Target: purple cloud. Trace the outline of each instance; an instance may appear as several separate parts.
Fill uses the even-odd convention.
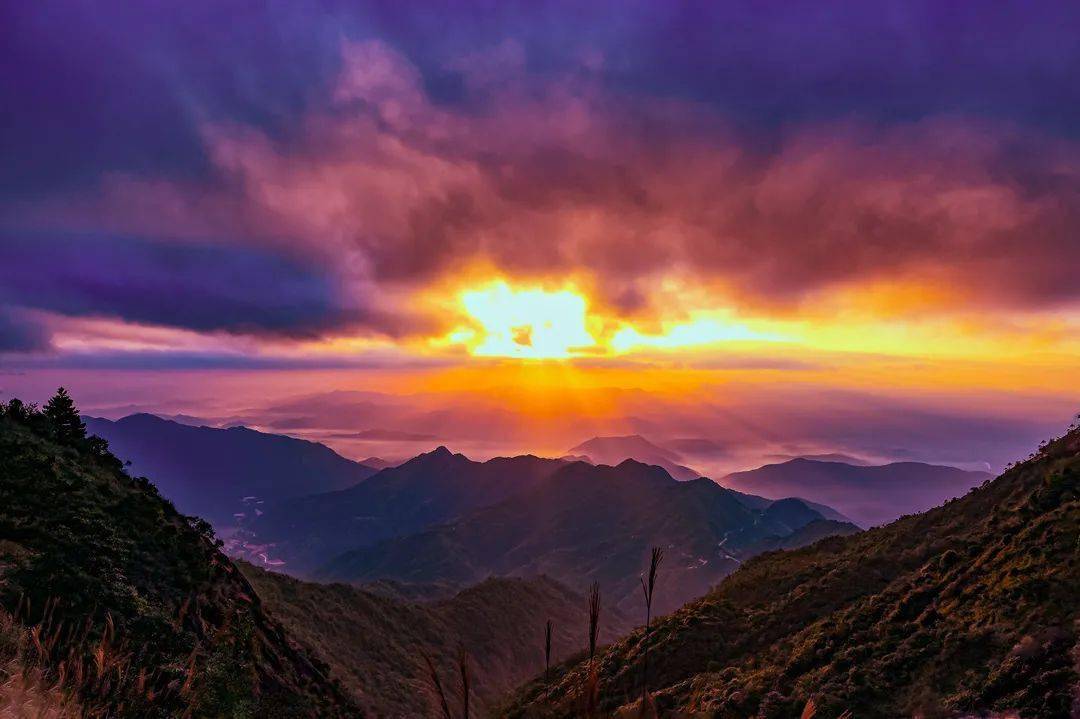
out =
[[[48,333],[44,328],[18,313],[12,310],[0,307],[0,353],[24,353],[41,351],[49,348],[50,342]]]
[[[0,234],[0,302],[70,315],[119,318],[127,321],[197,330],[303,338],[334,330],[361,327],[378,319],[362,307],[350,301],[324,271],[281,253],[242,246],[178,243],[123,237],[7,232]]]

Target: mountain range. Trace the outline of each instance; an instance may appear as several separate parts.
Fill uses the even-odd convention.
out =
[[[928,509],[966,492],[992,476],[988,473],[917,462],[897,462],[879,465],[841,452],[783,457],[784,461],[726,475],[718,480],[724,486],[746,493],[775,499],[793,497],[834,510],[862,526],[873,526]],[[640,435],[625,436],[595,437],[568,450],[565,458],[615,465],[627,458],[663,467],[676,479],[685,480],[702,476],[697,471],[684,465],[683,452],[699,456],[722,454],[731,448],[707,439],[674,439],[656,443]]]
[[[964,494],[992,477],[989,473],[963,470],[952,467],[912,462],[902,462],[876,466],[858,466],[841,462],[796,458],[782,463],[766,465],[756,469],[730,474],[718,480],[725,486],[744,492],[773,498],[797,496],[832,507],[862,526],[876,526],[898,518],[903,515],[921,512]]]
[[[132,462],[132,471],[153,476],[163,493],[183,511],[208,518],[218,529],[250,525],[270,504],[352,488],[377,472],[401,464],[372,458],[359,463],[341,456],[322,444],[240,427],[222,428],[190,425],[147,414],[135,414],[116,421],[85,417],[89,431],[108,439],[116,454]],[[909,461],[875,466],[839,454],[801,457],[722,477],[719,483],[744,493],[777,499],[797,496],[830,518],[870,526],[930,508],[985,481],[990,474]],[[662,467],[679,480],[696,479],[700,474],[682,463],[682,454],[672,445],[696,447],[709,440],[672,440],[659,445],[640,435],[595,437],[570,449],[563,460],[616,465],[627,458]],[[501,499],[498,489],[464,490],[461,497],[452,499],[454,471],[446,474],[447,484],[438,495],[419,494],[429,500],[428,517],[412,521],[397,512],[401,530],[385,530],[381,536],[403,534],[460,516],[462,512]],[[372,538],[362,535],[358,544],[368,544]],[[511,476],[511,494],[516,480]],[[444,510],[436,506],[448,501]]]
[[[300,575],[364,581],[395,579],[460,586],[494,576],[545,572],[579,589],[593,579],[621,576],[620,601],[633,601],[625,568],[638,565],[648,542],[666,540],[687,560],[671,600],[677,603],[700,594],[755,552],[795,546],[831,533],[850,533],[856,525],[871,526],[932,507],[987,480],[988,474],[910,462],[868,466],[801,458],[729,475],[720,481],[734,491],[728,494],[681,463],[681,454],[638,435],[593,438],[572,448],[563,460],[523,456],[476,462],[442,447],[393,467],[379,469],[347,459],[320,444],[243,428],[194,427],[140,413],[114,422],[87,417],[88,429],[108,439],[117,454],[133,461],[132,472],[149,474],[181,511],[206,517],[227,535],[229,553]],[[635,537],[635,541],[603,561],[605,540]],[[805,508],[799,522],[774,522],[783,506]],[[626,456],[662,470],[652,474],[623,466]],[[580,520],[595,536],[579,537],[565,527]],[[493,545],[483,539],[498,534],[514,544]],[[554,477],[576,472],[577,488]],[[665,485],[681,478],[694,486],[681,490]],[[694,501],[702,502],[713,514],[697,512]],[[663,518],[682,533],[665,532]],[[592,504],[592,518],[581,507]],[[778,498],[790,502],[769,507]]]
[[[159,490],[183,512],[207,519],[220,531],[249,517],[239,515],[254,514],[260,503],[276,502],[299,496],[349,487],[373,475],[376,469],[342,457],[324,445],[281,435],[263,433],[244,427],[217,428],[184,424],[148,414],[134,414],[115,421],[93,417],[83,417],[88,431],[107,440],[116,456],[131,462],[131,473],[151,476]]]
[[[1044,445],[1028,460],[942,506],[865,531],[828,516],[824,507],[793,498],[774,500],[732,491],[703,478],[679,482],[659,466],[628,460],[613,466],[523,456],[476,463],[442,448],[356,483],[346,493],[370,484],[373,506],[427,523],[434,515],[452,518],[342,554],[319,572],[366,585],[314,584],[231,561],[221,551],[208,522],[181,513],[147,478],[132,476],[99,439],[83,437],[79,425],[20,405],[10,412],[0,403],[0,712],[17,696],[23,709],[62,702],[70,715],[134,717],[173,716],[343,717],[422,715],[436,709],[423,657],[429,656],[455,711],[462,704],[460,651],[464,650],[475,713],[506,717],[578,717],[594,687],[599,716],[816,716],[1034,717],[1060,719],[1076,715],[1080,640],[1080,428]],[[652,546],[664,548],[650,630],[641,629],[642,600],[637,582]],[[600,645],[594,661],[586,656],[588,604],[578,591],[592,580],[601,584]],[[434,497],[452,501],[454,484],[472,488],[475,507],[424,507]],[[545,620],[554,622],[552,671],[543,673],[543,633]]]
[[[412,582],[446,581],[469,585],[491,576],[549,575],[575,588],[599,581],[610,605],[629,611],[640,603],[638,575],[652,546],[662,546],[669,556],[669,590],[659,603],[660,611],[673,609],[692,597],[701,595],[752,554],[814,540],[830,534],[846,534],[859,530],[851,523],[827,519],[800,500],[762,501],[756,509],[742,498],[707,479],[678,482],[660,467],[627,460],[614,467],[577,462],[561,462],[525,457],[478,463],[440,449],[402,466],[417,470],[411,476],[439,477],[447,465],[459,466],[458,482],[468,487],[472,482],[464,468],[485,477],[497,461],[498,476],[525,477],[530,481],[515,481],[516,492],[454,520],[410,534],[352,549],[326,564],[314,575],[322,580],[362,582],[388,578]],[[376,481],[392,481],[389,470],[351,490],[350,494],[372,489]],[[327,500],[320,513],[332,504],[344,513],[348,506],[339,492],[334,502]],[[274,520],[270,512],[259,521]]]
[[[1080,609],[1080,429],[1075,429],[994,480],[941,507],[848,537],[832,537],[795,551],[766,553],[746,562],[711,593],[658,620],[649,634],[649,696],[661,716],[798,717],[811,701],[818,716],[835,717],[844,712],[871,719],[916,716],[1012,716],[1051,719],[1077,716]],[[501,710],[506,717],[579,717],[584,687],[596,685],[602,715],[634,715],[641,702],[645,635],[638,629],[600,654],[594,664],[577,661],[561,665],[548,682],[541,677],[526,685]],[[665,570],[660,579],[661,592],[669,579]]]
[[[626,459],[632,459],[643,463],[662,467],[674,478],[678,480],[695,479],[703,475],[695,470],[681,464],[681,457],[676,451],[659,446],[639,435],[617,436],[594,437],[568,450],[566,454],[573,457],[586,458],[592,463],[599,464],[616,465]]]
[[[349,488],[266,505],[265,512],[248,526],[252,546],[273,545],[273,555],[285,561],[289,572],[305,574],[345,551],[413,533],[449,521],[533,487],[565,463],[558,460],[524,456],[478,462],[440,447],[397,466],[382,470],[370,478]]]

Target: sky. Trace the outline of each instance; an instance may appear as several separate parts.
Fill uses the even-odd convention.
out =
[[[0,395],[42,401],[57,384],[67,384],[86,412],[115,417],[135,410],[184,415],[214,424],[238,423],[319,439],[352,456],[406,456],[438,441],[478,456],[525,451],[556,454],[593,435],[640,433],[658,440],[693,440],[695,466],[716,473],[791,453],[844,452],[876,461],[915,459],[997,469],[1069,423],[1080,403],[1080,8],[1065,2],[335,2],[45,2],[0,7],[0,354]]]

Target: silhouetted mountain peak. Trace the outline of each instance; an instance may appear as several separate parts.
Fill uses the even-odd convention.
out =
[[[259,544],[273,543],[291,571],[302,572],[326,561],[341,552],[424,529],[435,524],[451,521],[470,511],[501,501],[514,494],[531,488],[559,469],[569,466],[558,460],[526,456],[494,458],[485,462],[478,462],[441,446],[394,467],[384,469],[366,481],[344,490],[305,497],[300,501],[266,507],[263,515],[251,527]]]
[[[164,424],[170,422],[154,414],[142,412],[143,413],[135,413],[121,418],[115,423],[132,425],[143,424]]]
[[[436,467],[444,468],[451,465],[465,466],[477,463],[460,453],[454,453],[445,446],[441,445],[432,450],[418,455],[401,464],[396,468],[414,471],[425,468],[432,469]]]
[[[594,437],[568,450],[568,454],[585,454],[591,456],[591,452],[608,453],[613,451],[618,452],[647,451],[672,461],[680,461],[680,456],[676,453],[660,446],[638,434],[627,435],[601,436]]]
[[[681,464],[681,456],[676,452],[658,445],[638,434],[619,436],[602,436],[594,437],[568,450],[567,455],[587,456],[595,463],[616,466],[625,459],[634,459],[647,464],[663,467],[674,479],[681,480],[694,479],[702,475],[698,472]]]
[[[380,457],[372,456],[361,460],[361,464],[368,466],[376,470],[380,470],[396,466],[398,464]]]
[[[864,526],[875,526],[907,514],[917,513],[964,494],[990,477],[987,473],[962,470],[955,467],[917,462],[902,462],[865,466],[800,457],[746,471],[733,473],[723,478],[723,484],[737,490],[768,498],[798,497],[832,507]]]
[[[648,463],[642,462],[632,458],[628,458],[623,460],[614,466],[621,468],[631,468],[653,466],[659,466],[657,465],[649,465]]]
[[[785,498],[772,503],[763,511],[763,518],[780,522],[794,530],[799,528],[813,521],[823,519],[822,515],[797,498]]]
[[[614,467],[621,471],[623,477],[638,477],[647,479],[651,481],[666,483],[673,483],[677,481],[673,478],[671,474],[667,469],[660,465],[637,460],[632,458],[624,460]]]
[[[284,435],[271,434],[244,427],[221,428],[183,424],[148,413],[137,413],[115,421],[84,416],[88,431],[106,439],[117,456],[132,462],[131,473],[151,475],[161,492],[183,512],[204,517],[220,528],[233,525],[252,510],[242,504],[245,496],[268,502],[350,487],[370,477],[376,470],[341,456],[325,445]]]
[[[632,459],[626,459],[616,464],[600,464],[596,465],[580,461],[567,463],[553,475],[552,479],[562,483],[572,484],[578,482],[585,484],[600,482],[627,483],[657,485],[678,484],[663,467]]]
[[[812,511],[806,502],[798,498],[790,497],[777,500],[770,504],[767,511]]]

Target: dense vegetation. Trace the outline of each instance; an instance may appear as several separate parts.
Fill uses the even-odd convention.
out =
[[[0,610],[13,623],[6,635],[30,638],[25,649],[7,650],[16,664],[33,664],[47,687],[67,693],[89,715],[145,717],[279,717],[359,715],[349,699],[305,655],[291,646],[281,626],[267,616],[250,584],[219,549],[206,522],[179,514],[147,479],[129,477],[103,440],[88,436],[71,400],[62,389],[42,411],[15,400],[0,406]]]
[[[822,514],[796,499],[764,502],[762,510],[748,506],[746,498],[704,478],[677,482],[663,468],[627,460],[616,466],[596,466],[579,461],[556,464],[554,471],[498,503],[481,508],[452,521],[410,535],[346,552],[327,564],[317,577],[330,580],[363,582],[389,578],[405,581],[475,583],[489,576],[532,576],[544,573],[572,587],[585,587],[597,580],[602,586],[609,605],[634,613],[640,606],[639,576],[653,546],[662,546],[669,557],[665,590],[657,599],[657,610],[665,613],[706,592],[748,557],[807,538],[859,531],[853,524],[823,519]],[[523,456],[501,462],[542,461]]]
[[[304,574],[321,567],[341,553],[391,538],[409,535],[473,512],[536,486],[565,464],[557,460],[525,456],[477,462],[441,447],[381,472],[361,483],[341,491],[320,493],[278,504],[269,503],[263,507],[265,514],[251,525],[253,543],[274,544],[275,556],[284,559],[289,572]]]
[[[245,566],[243,572],[222,554],[207,522],[179,513],[145,478],[130,477],[102,439],[88,435],[69,396],[62,390],[41,410],[15,400],[0,406],[0,701],[14,697],[44,716],[191,717],[417,716],[431,711],[421,657],[429,656],[453,695],[455,658],[468,655],[475,713],[490,709],[497,695],[529,672],[539,676],[495,709],[508,717],[580,716],[583,705],[598,715],[636,712],[647,675],[651,707],[662,715],[775,718],[797,716],[812,699],[819,717],[953,716],[1012,711],[1022,717],[1065,718],[1080,712],[1080,643],[1080,429],[1074,430],[991,482],[940,508],[849,537],[829,537],[796,551],[768,552],[748,561],[709,595],[653,622],[647,639],[640,628],[582,662],[590,604],[552,580],[497,579],[426,604],[342,585],[312,585]],[[636,462],[601,471],[573,462],[538,482],[528,496],[534,515],[564,516],[560,495],[576,499],[569,526],[588,532],[605,513],[649,529],[632,510],[588,494],[606,486],[652,498],[670,483]],[[804,504],[788,500],[757,510],[750,528],[799,525],[799,541],[811,541],[832,526]],[[677,517],[746,512],[745,506],[697,481],[678,484],[687,504]],[[687,563],[676,554],[643,587],[650,602],[678,586]],[[511,502],[485,510],[509,537],[528,525]],[[554,620],[554,659],[561,662],[544,678],[543,633],[547,619]],[[605,604],[600,644],[631,624]],[[668,541],[679,527],[659,514],[654,536]],[[623,573],[634,580],[642,567],[635,547]],[[454,557],[476,558],[478,551],[458,538]],[[775,535],[756,530],[743,539],[750,548]],[[602,545],[571,541],[599,558]],[[497,534],[476,531],[490,542],[503,542]],[[409,588],[386,585],[402,596]]]
[[[817,703],[817,717],[834,717],[849,709],[856,717],[945,716],[1012,711],[1022,717],[1063,718],[1077,715],[1080,598],[1080,428],[1044,446],[1037,454],[962,498],[934,510],[846,538],[829,538],[801,550],[764,554],[748,562],[709,595],[656,622],[651,638],[650,683],[659,712],[724,717],[796,717],[811,698]],[[504,707],[507,717],[574,716],[589,676],[586,664],[565,664],[547,682],[537,678]],[[636,631],[598,657],[600,702],[605,711],[627,710],[640,696],[642,633]]]
[[[587,643],[587,604],[585,598],[549,578],[494,578],[445,599],[422,602],[408,601],[341,584],[313,584],[241,564],[268,609],[310,653],[323,657],[346,688],[352,690],[373,716],[412,717],[429,715],[433,707],[430,683],[421,657],[428,654],[450,688],[451,703],[458,704],[455,664],[462,649],[468,654],[473,695],[473,712],[482,717],[493,700],[544,668],[544,621],[553,622],[552,658],[558,662],[580,652]],[[602,615],[600,641],[609,642],[631,629],[634,623],[611,608]]]

